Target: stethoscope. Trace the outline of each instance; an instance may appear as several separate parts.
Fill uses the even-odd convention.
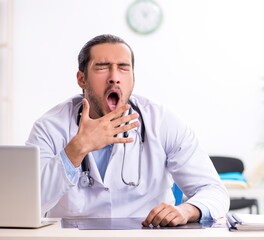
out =
[[[126,145],[124,142],[124,150],[122,162],[121,174],[121,178],[124,184],[130,186],[136,187],[139,186],[141,178],[141,163],[142,157],[141,159],[142,153],[143,145],[145,138],[145,126],[142,115],[140,110],[134,103],[129,100],[129,105],[130,103],[131,107],[129,110],[128,114],[131,114],[133,108],[140,115],[141,121],[141,132],[140,136],[138,133],[139,140],[140,138],[139,145],[140,143],[139,150],[139,155],[138,174],[138,178],[136,182],[130,181],[126,181],[124,177],[124,166],[126,154]],[[79,186],[82,188],[90,187],[94,185],[94,180],[90,173],[89,159],[88,155],[86,155],[83,160],[81,164],[82,172],[79,181]],[[78,111],[77,120],[77,125],[79,126],[80,119],[82,114],[83,106],[81,105]],[[125,138],[129,136],[128,132],[124,132],[123,135]]]

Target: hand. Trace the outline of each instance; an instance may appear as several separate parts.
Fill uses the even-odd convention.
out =
[[[120,143],[128,143],[133,141],[133,138],[116,137],[117,134],[125,132],[137,127],[140,123],[137,121],[130,123],[124,124],[139,117],[137,113],[132,114],[125,116],[122,115],[131,107],[127,104],[111,112],[100,118],[96,119],[91,119],[89,116],[89,105],[88,101],[84,97],[83,102],[83,107],[82,116],[80,120],[79,128],[78,132],[75,137],[71,140],[65,148],[65,152],[75,167],[78,167],[81,163],[85,155],[92,151],[102,148],[107,145],[111,144]]]
[[[161,203],[156,207],[151,210],[147,217],[142,223],[143,226],[148,227],[151,223],[153,227],[162,226],[172,226],[183,225],[187,223],[188,222],[194,222],[200,219],[200,210],[194,206],[190,204],[184,203],[180,205],[177,206],[169,205],[165,203]]]

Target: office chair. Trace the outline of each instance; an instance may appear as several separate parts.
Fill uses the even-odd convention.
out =
[[[216,170],[220,176],[221,178],[221,174],[230,174],[230,176],[234,176],[236,180],[241,181],[246,181],[244,177],[243,178],[244,166],[243,161],[237,158],[222,156],[209,156],[212,161],[214,166],[215,166]],[[259,209],[258,200],[254,198],[244,198],[246,197],[237,198],[231,197],[230,200],[230,209],[228,210],[238,210],[240,209],[249,208],[249,212],[252,213],[253,211],[253,207],[255,207],[257,215],[258,213],[259,215]]]
[[[183,200],[183,194],[179,187],[174,183],[172,187],[172,191],[174,195],[175,201],[175,206],[181,204]]]

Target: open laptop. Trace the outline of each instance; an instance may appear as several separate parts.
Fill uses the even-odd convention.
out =
[[[17,146],[13,145],[7,146],[0,145],[0,227],[30,228],[37,228],[51,224],[53,222],[41,222],[41,201],[40,178],[40,156],[38,147],[30,146]]]

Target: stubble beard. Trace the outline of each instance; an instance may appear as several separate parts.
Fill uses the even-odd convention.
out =
[[[92,118],[99,118],[104,116],[103,108],[102,105],[102,101],[99,97],[95,95],[93,89],[89,86],[88,85],[87,93],[86,97],[89,103],[90,107],[90,113],[92,109],[93,114],[95,114],[98,116],[89,116]]]
[[[104,103],[105,99],[100,99],[95,93],[89,82],[87,78],[87,85],[85,97],[86,97],[89,103],[90,107],[90,117],[94,119],[97,118],[103,117],[106,113],[104,113],[103,108],[103,101]],[[128,103],[129,98],[132,93],[133,89],[133,87],[131,90],[129,94],[123,100],[123,94],[120,88],[118,87],[120,89],[120,93],[121,95],[119,101],[123,102],[121,103],[123,104]],[[104,96],[109,89],[110,89],[114,87],[112,85],[108,85],[104,92]]]

